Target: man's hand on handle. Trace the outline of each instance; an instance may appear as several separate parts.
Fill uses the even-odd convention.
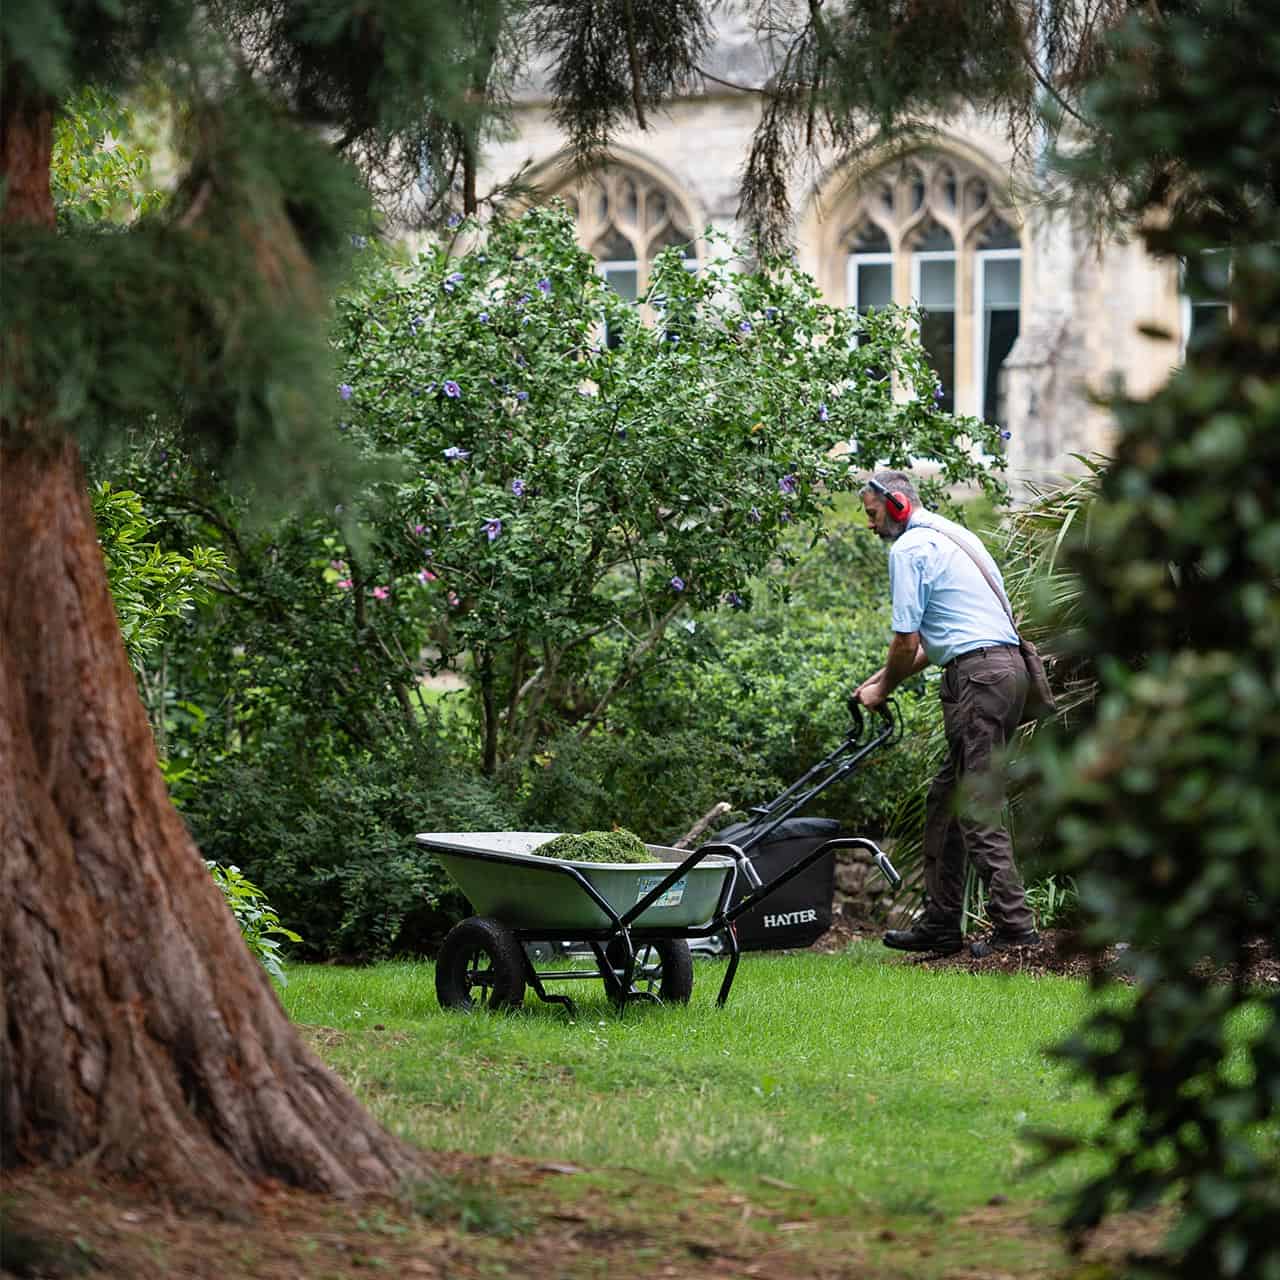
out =
[[[883,677],[883,671],[861,683],[855,690],[853,695],[854,699],[869,711],[875,711],[884,705],[888,698],[888,691],[884,688]]]
[[[886,665],[860,684],[851,696],[871,712],[882,708],[899,684],[928,665],[928,659],[917,632],[905,633],[895,632],[891,638]]]

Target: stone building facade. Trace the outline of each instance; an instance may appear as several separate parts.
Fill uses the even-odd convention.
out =
[[[1182,357],[1191,328],[1210,314],[1181,297],[1177,264],[1154,261],[1134,241],[1097,243],[1090,234],[1020,194],[1032,188],[1031,175],[1018,171],[1001,124],[972,111],[936,122],[936,134],[917,151],[860,163],[856,173],[816,157],[795,172],[791,194],[798,258],[831,303],[866,308],[890,301],[923,307],[922,335],[943,385],[947,408],[997,421],[1007,431],[1009,477],[1016,484],[1049,484],[1080,469],[1073,457],[1109,450],[1109,417],[1095,397],[1118,384],[1137,395],[1156,388]],[[729,18],[722,21],[704,90],[655,114],[646,130],[619,133],[607,169],[582,183],[569,172],[563,135],[553,120],[549,95],[533,81],[517,97],[513,136],[488,147],[482,180],[495,185],[527,167],[525,179],[545,196],[561,195],[577,210],[580,239],[615,288],[626,297],[643,297],[649,264],[660,249],[676,243],[693,259],[704,252],[698,235],[708,226],[741,240],[737,216],[741,171],[761,109],[759,95],[729,86],[761,84],[766,72],[751,30]]]

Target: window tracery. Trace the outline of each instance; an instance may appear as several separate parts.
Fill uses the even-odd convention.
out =
[[[848,209],[838,243],[847,254],[846,301],[861,312],[890,302],[921,307],[921,337],[943,388],[943,407],[1002,423],[1004,416],[1001,368],[1017,336],[1021,309],[1021,258],[1016,216],[996,197],[986,176],[960,156],[926,150],[889,164],[872,175]]]
[[[595,171],[558,191],[576,217],[579,241],[597,261],[602,275],[620,296],[633,303],[645,297],[654,261],[665,248],[674,247],[681,251],[687,265],[696,265],[698,254],[690,216],[679,198],[656,180],[633,168],[614,164]]]

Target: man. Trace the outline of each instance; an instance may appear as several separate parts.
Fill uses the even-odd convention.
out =
[[[943,668],[941,694],[948,754],[928,792],[924,840],[925,914],[911,929],[887,931],[883,943],[895,949],[951,954],[960,951],[965,860],[967,856],[985,883],[994,930],[988,938],[970,945],[974,957],[1040,942],[1014,860],[1011,839],[997,816],[956,811],[957,792],[963,780],[989,771],[993,754],[1004,747],[1020,722],[1029,681],[1014,626],[1002,603],[972,557],[976,556],[1003,593],[1000,571],[977,537],[959,525],[920,507],[916,489],[904,472],[886,470],[875,473],[861,493],[870,527],[888,544],[893,633],[885,666],[858,687],[854,696],[869,710],[880,707],[900,683],[932,662]]]

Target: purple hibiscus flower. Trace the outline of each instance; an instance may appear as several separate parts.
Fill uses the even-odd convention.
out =
[[[686,586],[685,582],[680,576],[676,575],[671,578],[669,584],[676,593],[684,592]]]
[[[525,493],[526,489],[525,481],[519,477],[512,480],[510,488],[513,495],[517,497],[523,497]]]
[[[502,520],[498,518],[488,519],[484,524],[483,530],[489,542],[493,542],[501,535],[502,529]]]
[[[738,327],[740,332],[746,334],[752,332],[752,326],[749,321],[743,320]]]
[[[443,282],[443,287],[446,292],[453,293],[459,285],[463,282],[464,278],[463,272],[455,271],[446,277]]]
[[[753,506],[750,510],[748,514],[749,519],[754,523],[758,523],[761,521],[762,517],[758,507]]]
[[[457,460],[464,459],[470,456],[470,451],[461,448],[457,446],[451,446],[443,450],[443,456],[448,459],[453,460]]]
[[[353,393],[353,389],[350,384],[343,383],[338,386],[338,394],[343,401],[349,401]]]
[[[779,492],[784,495],[794,494],[797,489],[797,477],[793,474],[786,474],[779,479],[778,484]]]
[[[551,282],[548,278],[544,278],[538,281],[537,286],[538,290],[545,295],[549,295],[552,290]]]
[[[460,386],[455,380],[446,379],[442,384],[442,389],[445,395],[450,398],[461,398],[462,394]]]
[[[829,419],[829,413],[828,406],[824,403],[820,403],[818,413],[819,422],[827,422]]]

